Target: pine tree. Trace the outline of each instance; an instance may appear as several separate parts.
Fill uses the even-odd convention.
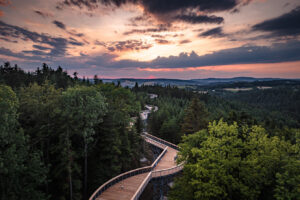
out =
[[[205,107],[204,103],[200,102],[198,98],[193,98],[189,106],[185,111],[184,121],[182,125],[182,133],[185,134],[189,134],[194,133],[198,131],[207,127],[208,121],[208,112]]]
[[[94,75],[94,83],[96,86],[99,82],[98,76],[96,75]]]

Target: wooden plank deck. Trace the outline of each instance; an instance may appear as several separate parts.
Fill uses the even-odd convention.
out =
[[[176,162],[174,161],[174,157],[175,157],[178,151],[169,147],[166,153],[158,163],[156,167],[155,166],[154,171],[166,169],[177,166]]]
[[[121,181],[121,182],[117,183],[109,188],[100,195],[97,199],[98,200],[130,200],[134,195],[138,189],[139,187],[146,178],[150,172],[149,173],[145,173],[133,176]],[[160,170],[167,169],[177,166],[176,161],[175,163],[174,158],[178,152],[178,151],[168,146],[167,151],[165,154],[158,163],[157,166],[151,171],[156,171]],[[148,138],[145,138],[146,141],[160,147],[160,148],[164,148],[167,146],[163,144]]]
[[[150,173],[144,173],[134,176],[130,177],[112,186],[102,193],[97,199],[98,200],[130,200],[133,196],[141,184],[147,176]],[[123,185],[123,189],[122,187]]]

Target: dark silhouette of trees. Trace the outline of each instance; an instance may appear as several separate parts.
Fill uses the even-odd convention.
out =
[[[24,135],[23,131],[18,122],[18,115],[17,111],[19,104],[17,97],[10,87],[2,85],[0,85],[0,121],[1,119],[0,128],[0,181],[0,198],[9,200],[12,199],[32,199],[36,200],[41,199],[47,199],[47,195],[39,189],[46,181],[46,176],[47,170],[41,160],[39,151],[30,148],[30,143],[31,143],[28,136]]]
[[[208,121],[208,112],[205,107],[204,103],[200,102],[198,98],[193,98],[191,101],[190,105],[188,107],[185,111],[184,119],[183,121],[182,128],[182,132],[185,134],[189,134],[194,133],[198,131],[207,127]]]

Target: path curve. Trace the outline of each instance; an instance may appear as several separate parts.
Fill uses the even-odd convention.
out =
[[[179,150],[178,146],[154,136],[147,133],[144,133],[142,136],[146,142],[159,148],[162,149],[162,153],[158,157],[152,164],[151,166],[140,168],[126,172],[115,177],[111,179],[99,187],[92,195],[89,200],[137,200],[140,196],[147,185],[151,180],[151,179],[166,176],[173,175],[177,173],[183,169],[183,164],[177,165],[175,161],[177,154]]]

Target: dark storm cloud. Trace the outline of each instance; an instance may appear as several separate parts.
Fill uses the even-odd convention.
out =
[[[19,43],[15,40],[11,40],[7,38],[3,37],[0,37],[0,41],[1,40],[12,43]]]
[[[8,49],[3,47],[0,47],[0,55],[4,55],[8,56],[17,57],[23,58],[24,55],[21,53],[15,53]]]
[[[0,55],[3,55],[11,57],[20,58],[28,60],[39,60],[37,61],[46,60],[44,59],[39,56],[28,56],[23,53],[17,53],[13,52],[10,50],[6,48],[2,47],[0,47]]]
[[[210,66],[220,65],[241,64],[268,63],[273,63],[293,61],[300,61],[300,41],[289,41],[291,42],[274,44],[271,46],[245,46],[217,51],[213,53],[200,56],[193,52],[190,54],[186,53],[182,53],[178,56],[159,57],[149,63],[147,67],[160,68],[182,68],[187,67]]]
[[[155,42],[159,44],[165,45],[166,44],[170,44],[171,42],[167,40],[163,39],[155,39]]]
[[[268,63],[274,63],[296,61],[300,61],[300,41],[291,41],[286,43],[280,43],[274,44],[270,46],[245,46],[234,48],[217,51],[210,54],[199,56],[195,52],[189,53],[182,53],[177,56],[162,57],[158,57],[150,62],[141,62],[133,60],[126,60],[114,61],[115,56],[108,54],[97,57],[90,58],[89,64],[100,66],[106,68],[113,68],[117,69],[122,68],[151,68],[155,69],[168,68],[185,68],[190,67],[213,66],[222,65],[245,64]]]
[[[66,25],[62,22],[56,20],[55,19],[52,23],[58,27],[59,28],[64,30],[69,34],[73,36],[79,37],[83,37],[85,35],[82,33],[78,33],[76,30],[72,29],[71,30],[67,29]],[[77,42],[75,45],[78,44]]]
[[[46,56],[49,54],[44,51],[38,50],[26,50],[21,52],[24,52],[22,53],[28,54],[32,54],[38,56]]]
[[[76,41],[78,42],[73,41],[69,41],[69,44],[76,46],[84,46],[84,43],[80,42]]]
[[[161,38],[162,39],[166,37],[164,35],[154,34],[152,35],[151,36],[151,37],[156,38]]]
[[[27,41],[31,41],[38,44],[40,46],[40,44],[48,45],[51,47],[50,52],[46,55],[51,56],[56,56],[60,57],[66,55],[66,51],[69,44],[70,45],[81,46],[85,44],[79,42],[68,40],[64,38],[60,37],[52,37],[48,35],[35,32],[29,31],[26,29],[16,26],[4,23],[5,22],[0,21],[0,36],[2,36],[9,39],[13,38],[22,40]],[[35,46],[34,47],[34,48],[38,48],[40,47]]]
[[[278,17],[264,21],[253,26],[252,29],[258,31],[270,32],[273,36],[295,36],[300,35],[300,6],[287,13],[282,15]]]
[[[96,45],[101,46],[105,46],[107,45],[103,42],[97,40],[93,43]]]
[[[125,35],[129,35],[137,33],[145,34],[146,33],[152,33],[163,32],[171,30],[171,28],[172,28],[170,24],[161,24],[156,27],[143,29],[133,29],[129,31],[122,33]]]
[[[52,14],[48,12],[38,10],[34,10],[34,14],[35,13],[44,18],[53,17],[53,14]]]
[[[210,54],[199,56],[195,52],[189,53],[182,53],[177,56],[162,57],[158,57],[151,61],[147,62],[143,62],[132,60],[125,60],[115,61],[116,56],[109,54],[104,54],[99,56],[93,57],[89,57],[89,61],[85,62],[89,65],[101,66],[103,68],[110,69],[133,68],[151,68],[155,69],[172,68],[182,68],[193,67],[212,66],[223,65],[244,64],[269,63],[275,63],[295,61],[300,61],[300,41],[289,41],[291,42],[274,44],[271,46],[245,46],[234,48],[217,51]]]
[[[189,14],[181,14],[174,17],[175,21],[176,20],[187,22],[192,24],[205,23],[210,23],[219,24],[223,22],[225,20],[221,17],[218,17],[213,15],[209,16],[205,15],[197,15],[193,13]]]
[[[186,44],[191,42],[192,41],[185,39],[187,40],[182,40],[178,43],[182,44]]]
[[[148,12],[155,13],[164,13],[176,11],[190,8],[194,8],[200,11],[212,11],[210,12],[229,10],[235,7],[241,3],[243,3],[246,1],[236,0],[209,0],[211,1],[203,0],[197,0],[199,1],[193,0],[65,0],[60,3],[60,5],[70,6],[85,7],[90,9],[94,9],[98,7],[97,4],[100,3],[110,5],[120,6],[127,3],[136,4],[142,5]]]
[[[108,50],[112,52],[117,51],[137,51],[145,49],[148,49],[152,47],[152,45],[150,44],[148,44],[138,40],[127,40],[125,41],[120,41],[98,44],[107,48]]]
[[[151,68],[155,69],[168,68],[185,68],[190,67],[213,66],[222,65],[245,64],[268,63],[275,63],[295,61],[300,61],[300,41],[290,41],[290,42],[274,44],[270,46],[245,46],[234,48],[217,51],[210,54],[199,56],[195,52],[189,53],[182,53],[177,56],[160,57],[148,62],[141,62],[134,60],[124,60],[116,61],[117,56],[110,54],[104,54],[96,56],[81,55],[85,57],[85,62],[81,64],[81,56],[73,57],[61,57],[57,64],[72,66],[72,68],[81,67],[97,66],[102,68],[104,70],[110,70],[132,68]],[[25,51],[21,53],[15,53],[8,49],[2,47],[0,50],[0,55],[4,55],[18,58],[22,58],[28,61],[29,60],[42,61],[44,62],[50,60],[49,57],[43,57],[43,52],[38,50],[34,51]],[[26,55],[31,54],[33,55]]]
[[[57,7],[56,8],[60,10],[61,9],[65,6],[76,6],[80,8],[85,7],[86,7],[91,10],[96,8],[98,7],[97,2],[98,4],[98,0],[63,0],[62,2],[58,3]]]
[[[146,14],[142,14],[144,15],[138,15],[140,16],[133,17],[129,19],[130,23],[127,25],[132,26],[146,26],[150,24],[154,25],[153,24],[153,20],[150,18],[152,17]]]
[[[115,6],[119,7],[125,4],[133,4],[141,6],[144,8],[145,13],[149,13],[159,19],[163,21],[171,22],[175,20],[180,20],[189,23],[223,23],[223,17],[200,15],[196,15],[197,12],[201,12],[210,13],[221,11],[229,11],[240,7],[247,4],[253,0],[64,0],[58,4],[58,8],[61,9],[65,6],[75,6],[81,8],[85,7],[91,10],[97,8],[99,4],[103,4],[107,6]],[[192,13],[186,14],[187,12],[191,12],[192,9]]]
[[[44,43],[48,44],[53,47],[50,52],[49,55],[52,56],[56,56],[60,57],[66,55],[66,51],[68,43],[68,40],[64,38],[51,38],[51,40]],[[71,42],[70,43],[71,45]]]
[[[11,1],[9,0],[0,0],[0,5],[3,6],[7,6],[11,4]]]
[[[66,25],[63,23],[59,21],[56,20],[55,19],[52,23],[56,25],[57,27],[61,29],[66,30]]]
[[[210,37],[214,38],[223,37],[226,35],[223,32],[223,31],[222,27],[215,27],[217,28],[210,29],[206,31],[199,34],[198,36],[201,37]]]
[[[40,50],[47,50],[51,49],[51,48],[43,46],[37,45],[33,45],[33,48]]]
[[[20,27],[7,24],[1,21],[0,22],[0,35],[4,36],[5,37],[9,37],[21,39],[26,41],[30,40],[34,42],[38,42],[42,38],[45,36],[42,36],[39,34],[38,33],[29,31],[25,29],[21,28]]]
[[[86,36],[82,33],[79,33],[75,30],[70,30],[72,31],[68,31],[66,32],[73,36],[80,37]]]

